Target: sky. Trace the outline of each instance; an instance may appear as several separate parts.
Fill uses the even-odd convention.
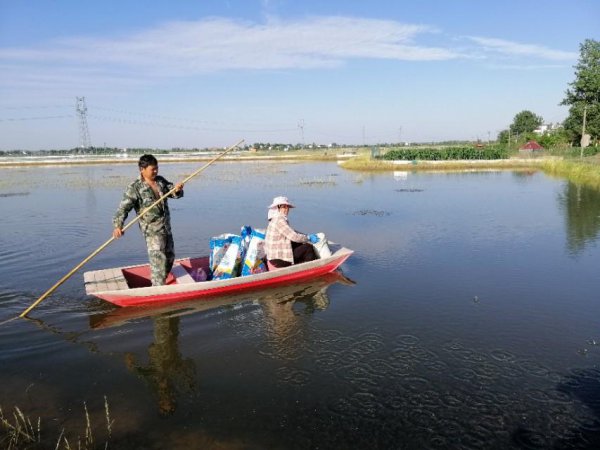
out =
[[[509,0],[499,1],[455,0],[319,0],[171,0],[167,1],[105,0],[92,2],[77,0],[0,0],[0,150],[68,149],[81,145],[81,118],[86,118],[91,145],[98,147],[198,148],[230,146],[243,138],[247,144],[264,143],[375,145],[396,142],[436,142],[450,140],[493,140],[521,110],[529,110],[553,123],[566,119],[568,108],[559,104],[575,74],[580,44],[586,39],[600,39],[600,2],[593,0]]]

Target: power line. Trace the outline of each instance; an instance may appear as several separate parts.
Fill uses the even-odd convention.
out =
[[[54,119],[63,118],[71,118],[74,116],[72,115],[59,115],[57,116],[38,116],[30,117],[8,118],[0,118],[0,121],[19,121],[38,120]]]
[[[130,119],[108,116],[102,116],[91,114],[87,117],[98,120],[126,124],[167,128],[205,131],[241,132],[254,133],[290,132],[291,132],[297,129],[294,128],[271,129],[227,128],[219,128],[203,127],[188,125],[172,124],[154,121],[145,121]]]

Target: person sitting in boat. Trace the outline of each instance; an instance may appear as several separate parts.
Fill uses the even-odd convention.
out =
[[[176,188],[171,198],[183,198],[183,183],[173,184],[158,174],[158,162],[153,155],[146,154],[141,156],[138,162],[140,176],[127,187],[113,220],[113,237],[118,240],[123,234],[123,225],[130,211],[134,208],[138,215],[144,210],[170,191]],[[146,242],[151,270],[151,280],[153,286],[164,285],[167,277],[173,265],[175,257],[173,236],[171,230],[169,209],[166,198],[140,217],[139,225]]]
[[[312,244],[318,242],[318,237],[314,234],[307,235],[297,232],[289,225],[288,220],[289,209],[296,207],[289,202],[288,198],[283,196],[279,196],[274,198],[272,203],[269,207],[268,216],[269,223],[266,231],[265,244],[265,248],[267,259],[267,267],[271,270],[318,259]]]

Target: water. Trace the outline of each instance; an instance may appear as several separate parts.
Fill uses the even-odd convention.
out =
[[[186,186],[184,199],[170,202],[177,254],[183,256],[207,254],[209,237],[247,225],[265,227],[266,209],[275,195],[287,195],[298,206],[289,214],[292,226],[307,233],[320,232],[356,251],[336,275],[299,285],[159,308],[120,309],[84,295],[82,272],[73,276],[30,314],[31,320],[20,319],[0,326],[0,405],[5,413],[17,405],[32,421],[41,416],[42,434],[53,448],[63,427],[72,445],[84,433],[86,404],[98,446],[108,440],[110,448],[595,448],[600,444],[600,344],[598,290],[600,193],[535,173],[489,172],[438,174],[389,173],[369,175],[345,171],[330,163],[217,163]],[[20,313],[67,272],[110,237],[112,216],[123,190],[136,171],[135,165],[0,169],[0,322]],[[138,229],[134,227],[84,267],[89,270],[146,262],[145,248]],[[180,163],[161,165],[161,173],[172,181],[184,178],[197,167]],[[105,398],[113,421],[109,440],[106,423]]]

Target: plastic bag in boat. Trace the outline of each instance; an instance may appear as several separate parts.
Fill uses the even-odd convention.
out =
[[[240,234],[241,240],[241,258],[243,262],[243,258],[244,259],[250,243],[253,230],[251,226],[243,226],[242,225]]]
[[[230,246],[232,237],[236,235],[227,233],[211,238],[210,241],[209,270],[211,275],[212,275]]]
[[[265,233],[265,229],[252,229],[249,244],[244,259],[241,275],[244,276],[260,273],[267,271],[267,268],[264,260],[266,256],[264,247]]]
[[[318,257],[321,259],[326,258],[332,255],[331,251],[329,248],[327,239],[325,237],[324,233],[316,233],[316,235],[319,239],[317,243],[313,244]]]
[[[234,235],[231,239],[230,243],[226,251],[218,265],[213,272],[213,280],[235,278],[239,273],[241,261],[241,255],[243,250],[242,237]]]

